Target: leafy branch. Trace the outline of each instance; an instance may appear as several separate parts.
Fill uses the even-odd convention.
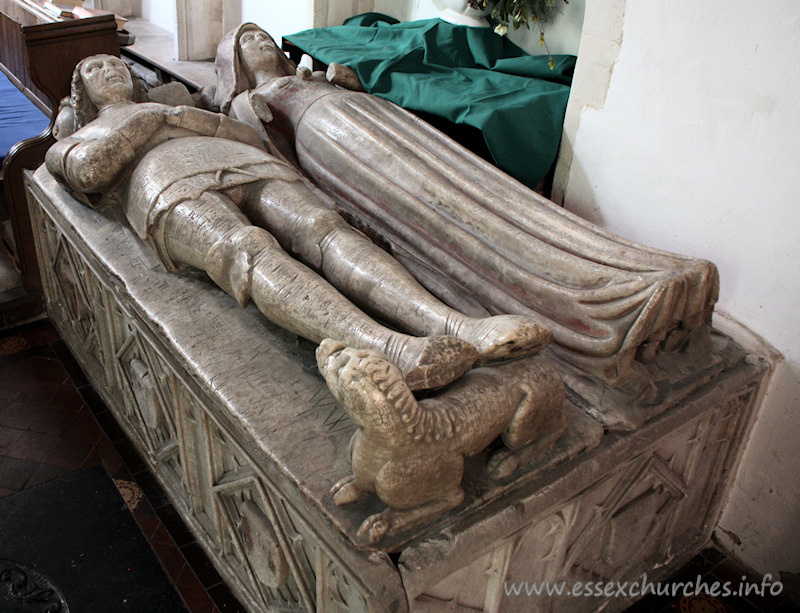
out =
[[[554,69],[554,61],[545,41],[544,31],[541,25],[550,22],[559,11],[561,2],[567,4],[569,0],[469,0],[470,7],[476,10],[482,10],[491,6],[491,17],[500,23],[494,29],[497,34],[504,35],[508,32],[510,24],[515,30],[522,26],[530,29],[530,23],[534,22],[539,31],[539,44],[544,47],[550,59],[550,69]]]

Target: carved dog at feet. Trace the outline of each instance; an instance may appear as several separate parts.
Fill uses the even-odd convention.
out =
[[[317,350],[317,362],[328,386],[358,427],[349,444],[354,474],[339,481],[331,490],[335,504],[342,505],[353,502],[364,492],[374,492],[389,507],[381,513],[367,518],[359,529],[359,536],[374,542],[420,523],[435,515],[460,504],[464,497],[461,482],[465,458],[478,454],[500,435],[506,446],[490,460],[489,471],[495,477],[507,476],[519,465],[519,456],[515,452],[542,439],[541,444],[534,446],[539,454],[548,450],[566,429],[564,413],[564,386],[558,374],[544,358],[537,356],[471,371],[454,384],[432,397],[417,401],[409,389],[397,367],[375,351],[354,349],[332,340],[324,340]]]

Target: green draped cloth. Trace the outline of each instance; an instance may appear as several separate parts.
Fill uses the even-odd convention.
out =
[[[530,187],[535,187],[548,172],[557,154],[575,61],[575,56],[554,56],[554,70],[549,69],[549,56],[532,56],[489,28],[458,26],[436,19],[400,23],[384,14],[368,13],[349,19],[344,25],[304,31],[284,37],[320,62],[345,64],[354,69],[368,92],[391,101],[408,110],[425,112],[481,130],[497,166]]]

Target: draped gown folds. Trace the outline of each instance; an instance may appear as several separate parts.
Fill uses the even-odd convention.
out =
[[[242,96],[258,97],[270,106],[275,130],[291,133],[300,165],[316,184],[340,202],[345,212],[391,244],[397,256],[410,265],[427,288],[462,311],[529,314],[553,329],[555,344],[551,350],[567,361],[610,384],[619,384],[632,376],[637,358],[643,359],[669,335],[688,335],[692,329],[709,322],[718,293],[718,272],[711,262],[661,251],[628,241],[577,217],[503,173],[403,109],[372,95],[342,90],[316,78],[279,77]]]

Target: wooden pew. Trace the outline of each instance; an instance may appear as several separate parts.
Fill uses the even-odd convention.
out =
[[[87,19],[48,22],[43,14],[37,11],[35,3],[10,0],[0,0],[0,68],[18,88],[51,117],[50,125],[42,134],[23,141],[14,146],[4,160],[2,169],[3,183],[13,234],[14,256],[22,274],[25,289],[29,292],[37,291],[41,285],[23,179],[23,169],[36,169],[42,162],[46,151],[53,143],[52,131],[54,118],[60,99],[69,94],[72,71],[76,63],[84,57],[99,53],[119,55],[119,43],[114,19],[111,15]]]

